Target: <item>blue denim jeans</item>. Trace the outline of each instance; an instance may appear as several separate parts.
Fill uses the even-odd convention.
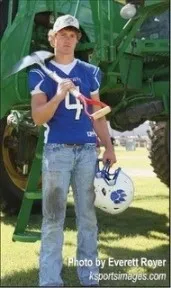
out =
[[[77,266],[77,272],[81,285],[87,286],[98,283],[96,281],[89,279],[90,273],[98,273],[98,267],[96,267],[95,262],[97,255],[97,223],[94,205],[95,195],[93,186],[97,156],[96,148],[96,144],[86,144],[79,146],[67,146],[64,144],[46,144],[44,148],[42,173],[43,199],[43,214],[40,259],[39,286],[63,286],[63,281],[61,277],[62,263],[62,249],[64,236],[63,229],[66,211],[67,197],[69,186],[72,186],[74,198],[75,206],[77,230],[78,230],[77,239],[77,252],[76,259],[81,260],[90,259],[94,262],[92,266],[85,266],[81,267]]]

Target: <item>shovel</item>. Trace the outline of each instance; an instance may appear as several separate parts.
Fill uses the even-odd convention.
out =
[[[38,64],[46,74],[56,82],[60,84],[64,79],[60,77],[55,73],[57,72],[52,71],[45,66],[45,62],[44,61],[53,56],[55,55],[50,52],[46,51],[38,51],[34,52],[30,55],[26,56],[23,58],[12,67],[11,71],[7,74],[5,78],[10,76],[24,69],[25,68],[30,66],[34,64]],[[84,109],[84,111],[87,115],[89,117],[93,120],[99,119],[100,118],[111,112],[111,108],[104,103],[96,100],[90,99],[81,94],[78,90],[74,89],[70,89],[70,93],[75,97],[80,100],[80,101],[83,105]],[[102,107],[101,109],[92,114],[91,115],[88,111],[87,105],[94,105]]]

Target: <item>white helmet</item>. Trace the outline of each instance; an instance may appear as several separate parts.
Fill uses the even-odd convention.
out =
[[[95,199],[95,206],[106,212],[110,213],[111,214],[118,214],[122,212],[127,209],[133,200],[134,194],[134,186],[132,181],[129,176],[128,176],[123,172],[121,168],[119,168],[113,173],[109,173],[110,166],[110,162],[107,162],[101,170],[100,169],[99,164],[101,160],[102,159],[98,159],[95,179],[94,182],[96,198]]]

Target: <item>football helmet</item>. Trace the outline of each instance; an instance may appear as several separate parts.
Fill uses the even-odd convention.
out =
[[[118,214],[122,212],[127,209],[133,200],[134,194],[134,186],[132,181],[128,175],[120,168],[112,172],[110,166],[110,162],[108,162],[104,165],[102,169],[100,169],[100,161],[102,161],[102,159],[98,159],[96,169],[96,173],[94,182],[95,192],[96,197],[95,198],[95,203],[94,201],[95,206],[106,212],[110,213],[111,214]]]

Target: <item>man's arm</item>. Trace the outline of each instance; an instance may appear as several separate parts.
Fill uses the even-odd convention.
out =
[[[53,116],[60,102],[60,99],[55,95],[51,100],[47,102],[47,98],[46,94],[42,93],[40,93],[32,96],[31,104],[32,112],[32,117],[34,121],[35,124],[40,126],[41,125],[49,121]]]
[[[94,129],[97,135],[100,139],[102,143],[105,147],[105,151],[103,156],[103,160],[104,164],[107,160],[110,160],[111,165],[114,163],[116,163],[116,158],[113,146],[111,142],[111,141],[108,129],[107,122],[105,117],[103,117],[98,119],[93,122]],[[100,101],[99,94],[95,94],[90,97],[94,100],[96,100]],[[95,112],[99,110],[99,107],[97,106],[93,106],[93,112]]]
[[[59,87],[58,91],[51,100],[47,101],[47,97],[45,93],[38,93],[33,95],[32,98],[31,103],[32,113],[32,117],[36,125],[40,125],[39,126],[49,121],[53,116],[60,103],[66,96],[68,91],[71,89],[75,88],[75,87],[72,81],[68,79],[66,79],[61,83],[60,82]]]

